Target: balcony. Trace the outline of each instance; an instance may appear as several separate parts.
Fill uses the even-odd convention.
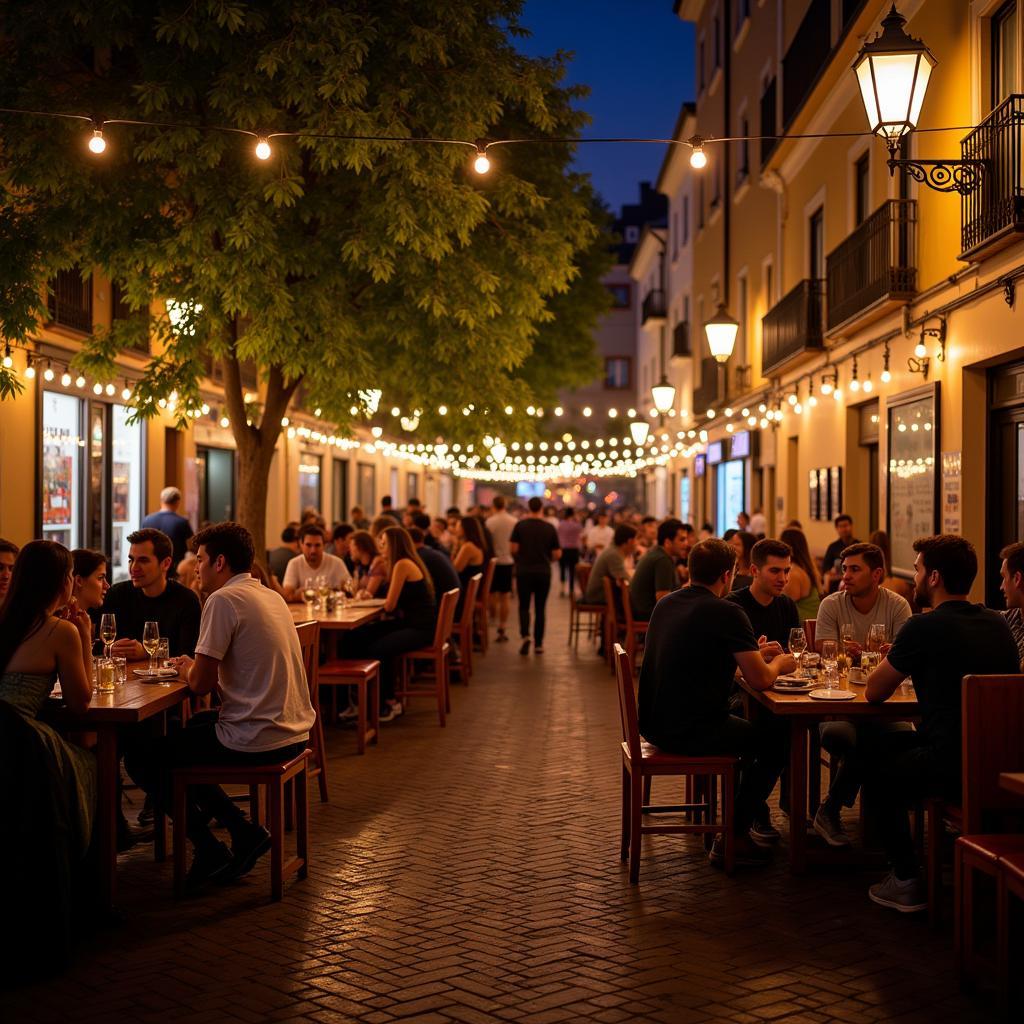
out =
[[[664,291],[660,289],[651,289],[643,299],[641,311],[641,324],[645,324],[650,320],[664,320],[666,316],[666,304]]]
[[[134,352],[146,355],[150,355],[149,337],[148,337],[150,317],[149,311],[145,308],[135,309],[127,304],[121,287],[115,282],[111,282],[111,313],[112,321],[130,324],[131,328],[126,339],[126,345]]]
[[[1024,96],[1018,94],[1009,97],[992,112],[980,125],[964,138],[961,144],[963,160],[985,160],[985,168],[979,189],[961,199],[962,245],[961,260],[973,259],[996,252],[1018,240],[1024,228],[1024,172],[1022,168],[1022,143],[1024,139]]]
[[[690,321],[681,321],[673,327],[671,356],[671,360],[681,360],[692,356],[690,337]]]
[[[860,327],[910,299],[916,293],[917,233],[917,203],[913,200],[887,200],[850,234],[827,258],[827,325],[830,332],[845,328]]]
[[[90,334],[93,329],[92,274],[83,279],[78,269],[60,270],[48,283],[47,303],[49,316],[52,323]]]
[[[762,318],[762,375],[766,376],[777,371],[804,354],[820,351],[823,347],[823,304],[825,289],[825,281],[804,279]]]
[[[700,386],[694,388],[692,399],[692,411],[695,416],[703,415],[708,409],[716,406],[719,400],[719,365],[713,357],[708,356],[701,359],[701,381]]]

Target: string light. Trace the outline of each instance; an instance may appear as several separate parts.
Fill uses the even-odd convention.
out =
[[[65,388],[70,386],[72,382],[72,378],[69,372],[65,371],[62,375],[61,379],[61,383]]]
[[[83,375],[79,374],[75,381],[76,387],[80,389],[85,387],[86,383],[86,379]]]
[[[477,174],[487,174],[491,168],[491,163],[486,153],[486,149],[482,147],[478,146],[476,155],[473,166]]]
[[[689,162],[692,168],[699,170],[707,166],[708,159],[703,147],[704,141],[700,136],[695,135],[688,141],[692,149]]]
[[[47,361],[47,365],[43,375],[45,381],[50,382],[54,380],[55,375],[50,362],[51,361]]]
[[[92,135],[88,141],[88,148],[94,154],[98,155],[104,153],[107,145],[101,127],[96,127],[93,131]]]
[[[13,366],[13,359],[11,347],[8,342],[5,346],[5,350],[2,362],[3,369],[11,369]]]
[[[883,354],[883,369],[880,375],[880,379],[883,384],[888,384],[891,380],[892,376],[889,368],[890,358],[890,352],[889,343],[886,341]]]
[[[267,137],[259,137],[255,149],[255,154],[258,159],[262,161],[268,160],[272,153],[271,147]]]
[[[27,356],[25,375],[26,379],[34,379],[36,375],[36,370],[33,364],[31,352]]]
[[[855,393],[859,391],[861,386],[858,376],[858,367],[857,358],[854,357],[852,365],[852,374],[849,386],[850,391]]]

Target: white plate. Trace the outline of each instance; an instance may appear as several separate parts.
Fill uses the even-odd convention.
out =
[[[177,670],[168,668],[158,668],[154,670],[144,669],[133,669],[133,674],[142,678],[175,678],[179,675]]]
[[[856,694],[848,690],[828,689],[816,689],[810,691],[808,695],[813,699],[822,700],[840,701],[854,699]]]
[[[804,694],[809,692],[817,687],[817,683],[806,680],[800,680],[798,685],[780,685],[785,680],[787,681],[795,677],[779,677],[773,686],[773,691],[781,693],[789,693]]]

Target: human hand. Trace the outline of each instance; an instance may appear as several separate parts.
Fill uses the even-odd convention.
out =
[[[786,675],[794,673],[797,667],[796,659],[792,654],[784,653],[773,661],[778,670],[778,675]]]
[[[171,666],[175,668],[181,678],[187,679],[194,661],[190,656],[182,655],[167,660]]]
[[[74,625],[78,631],[82,640],[91,646],[92,638],[92,622],[86,611],[79,606],[73,598],[64,611],[64,617]]]
[[[886,657],[890,651],[892,646],[892,642],[882,643],[879,647],[879,652],[882,657]]]
[[[123,657],[130,661],[135,660],[141,660],[148,657],[146,652],[141,643],[130,638],[121,638],[114,641],[111,647],[111,655]]]
[[[782,647],[777,641],[767,641],[767,637],[763,636],[759,638],[758,644],[760,652],[766,663],[770,663],[776,658],[785,653]]]

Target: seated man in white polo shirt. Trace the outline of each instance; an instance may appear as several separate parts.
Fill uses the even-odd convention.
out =
[[[159,791],[168,811],[171,775],[175,767],[191,764],[231,764],[254,765],[285,762],[303,752],[315,720],[295,626],[283,598],[250,575],[254,554],[252,535],[238,523],[223,522],[202,530],[195,537],[197,575],[206,598],[194,660],[186,656],[175,660],[193,692],[201,696],[216,689],[222,702],[219,710],[193,715],[186,728],[174,731],[146,749],[135,752],[128,772],[147,793]],[[218,786],[189,787],[186,832],[196,850],[187,883],[192,892],[211,881],[226,881],[243,876],[270,847],[270,833],[252,822]],[[214,837],[208,825],[214,817],[231,833],[231,849]]]

